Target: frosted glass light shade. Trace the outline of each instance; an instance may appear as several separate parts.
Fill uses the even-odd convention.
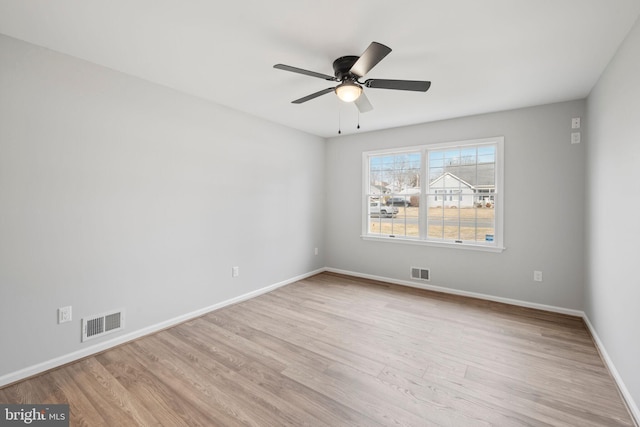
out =
[[[345,102],[352,102],[359,98],[362,93],[362,87],[350,81],[346,81],[336,87],[335,91],[339,99]]]

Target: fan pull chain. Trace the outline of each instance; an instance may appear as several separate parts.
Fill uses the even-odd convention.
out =
[[[341,134],[341,109],[339,106],[338,111],[338,134]]]
[[[358,109],[358,114],[357,129],[360,129],[360,112]]]

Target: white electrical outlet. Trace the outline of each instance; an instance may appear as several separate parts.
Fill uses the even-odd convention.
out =
[[[314,255],[318,255],[319,251],[318,253],[318,249],[317,246],[314,250]]]
[[[58,309],[58,324],[69,322],[72,320],[72,307],[70,306],[65,306],[67,307],[62,307]]]
[[[542,271],[534,271],[534,273],[533,277],[534,281],[541,282],[543,281],[543,278]]]
[[[574,132],[572,133],[571,134],[571,144],[579,144],[581,141],[581,136],[580,132]]]
[[[239,275],[239,266],[236,266],[232,267],[232,277],[238,277]]]

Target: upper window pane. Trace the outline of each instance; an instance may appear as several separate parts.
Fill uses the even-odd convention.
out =
[[[408,153],[389,155],[374,156],[370,157],[369,171],[370,185],[378,188],[389,193],[399,193],[407,189],[419,187],[421,163],[421,155],[418,151],[413,153]]]

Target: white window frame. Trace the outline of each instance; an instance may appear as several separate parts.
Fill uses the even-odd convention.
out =
[[[492,252],[501,252],[505,250],[504,239],[504,136],[459,141],[454,141],[416,146],[371,151],[363,152],[362,207],[362,227],[361,236],[362,240],[420,245]],[[446,148],[483,145],[495,143],[496,149],[495,172],[495,189],[490,194],[494,199],[494,239],[492,244],[485,244],[477,242],[455,242],[428,240],[427,233],[427,216],[422,210],[427,206],[428,192],[428,152]],[[368,193],[370,185],[369,174],[370,157],[388,154],[400,154],[417,151],[421,153],[421,180],[419,225],[420,237],[397,236],[369,234]],[[442,194],[442,197],[452,196],[448,194]]]

